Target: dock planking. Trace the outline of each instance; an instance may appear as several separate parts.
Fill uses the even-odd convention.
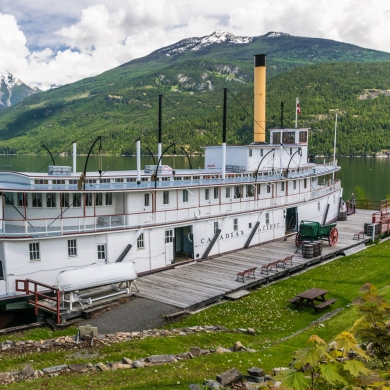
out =
[[[180,267],[140,277],[137,281],[140,291],[137,296],[169,304],[182,309],[192,310],[218,300],[224,295],[266,283],[276,277],[288,276],[290,271],[295,272],[304,268],[308,265],[314,264],[342,253],[346,249],[360,244],[364,241],[353,240],[354,233],[362,230],[365,222],[371,222],[372,211],[357,210],[356,214],[350,215],[347,221],[337,221],[337,228],[340,235],[336,246],[330,247],[327,241],[323,241],[322,256],[312,259],[304,259],[300,250],[296,254],[295,235],[276,241],[254,246],[202,261],[186,267]],[[275,260],[281,259],[294,253],[293,266],[287,265],[285,269],[281,268],[266,275],[260,273],[261,266]],[[244,283],[236,281],[237,273],[256,266],[255,279],[245,279]]]

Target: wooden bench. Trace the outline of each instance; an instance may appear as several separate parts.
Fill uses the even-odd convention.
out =
[[[297,304],[295,303],[301,299],[298,297],[294,297],[286,301],[293,304]]]
[[[355,233],[353,237],[353,240],[360,240],[361,238],[364,239],[365,232],[364,231],[360,231],[362,232]]]
[[[236,281],[239,281],[239,278],[241,278],[243,283],[244,283],[244,277],[247,276],[249,278],[251,274],[252,276],[255,280],[255,276],[254,274],[257,267],[253,267],[237,273],[237,277]]]
[[[285,266],[287,263],[291,263],[289,264],[292,265],[292,259],[294,255],[290,255],[292,256],[288,256],[282,260],[279,260],[277,266],[278,267],[286,268],[285,267]]]
[[[315,306],[316,313],[318,310],[319,309],[323,309],[329,306],[337,301],[337,299],[333,298],[330,299],[322,302],[321,302]]]
[[[280,260],[275,260],[277,261],[274,261],[264,265],[262,265],[260,274],[261,273],[262,275],[264,270],[265,271],[267,272],[264,274],[268,275],[269,274],[269,270],[272,270],[273,267],[275,267],[275,271],[278,272],[277,266]]]

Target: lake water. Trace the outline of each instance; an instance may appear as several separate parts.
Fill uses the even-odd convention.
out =
[[[363,187],[369,195],[371,200],[380,200],[385,199],[387,194],[390,194],[390,158],[363,158],[357,157],[353,158],[343,157],[338,157],[338,163],[342,168],[340,172],[336,174],[336,179],[341,179],[344,190],[344,199],[349,199],[356,186]],[[52,162],[45,156],[31,156],[23,155],[21,156],[0,156],[0,170],[6,170],[26,172],[38,171],[43,172],[47,172],[47,168]],[[136,169],[136,157],[106,156],[102,158],[102,167],[104,171]],[[180,156],[174,157],[166,156],[163,160],[163,164],[169,165],[176,168],[189,168],[189,164],[187,159]],[[97,171],[99,168],[99,157],[91,156],[89,160],[87,171]],[[72,157],[56,157],[56,165],[72,165]],[[199,156],[191,157],[192,168],[198,168],[203,165],[203,158]],[[77,171],[83,171],[86,158],[84,155],[77,158]],[[142,166],[149,164],[154,164],[152,157],[142,157]],[[325,159],[317,158],[316,162],[321,163]]]

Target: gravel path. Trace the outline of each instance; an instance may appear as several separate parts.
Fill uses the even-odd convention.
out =
[[[98,332],[101,334],[120,332],[139,331],[161,327],[166,324],[165,319],[161,316],[179,311],[177,308],[166,304],[142,298],[134,298],[128,302],[118,306],[93,318],[85,320],[81,325],[89,324],[89,325],[98,327]]]

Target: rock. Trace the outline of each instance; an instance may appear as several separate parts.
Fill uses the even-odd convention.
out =
[[[190,349],[190,353],[194,356],[200,356],[201,354],[201,349],[198,347],[191,347]]]
[[[255,335],[256,334],[254,329],[252,328],[248,328],[248,333],[252,335]]]
[[[221,353],[219,354],[226,353],[231,353],[232,351],[228,349],[222,347],[218,347],[215,351],[215,353]]]
[[[179,335],[181,336],[185,336],[188,335],[184,332],[179,332]]]
[[[276,375],[280,373],[280,372],[289,370],[289,368],[287,367],[278,367],[274,368],[271,370],[275,376]]]
[[[124,357],[122,360],[123,363],[126,364],[132,365],[133,362],[132,359],[131,359]]]
[[[244,348],[241,342],[239,341],[235,342],[235,343],[232,348],[233,351],[237,352],[243,350]]]
[[[153,355],[145,359],[149,362],[153,364],[159,364],[172,363],[177,362],[175,355]]]
[[[190,384],[189,386],[189,390],[202,390],[200,386],[201,385],[195,384]]]
[[[186,359],[192,359],[193,357],[193,355],[189,352],[184,352],[182,355],[183,358]]]
[[[243,375],[243,380],[253,383],[263,383],[264,381],[264,377],[258,376],[247,375]]]
[[[248,332],[247,329],[243,328],[239,328],[238,331],[242,333],[247,333]]]
[[[4,381],[9,380],[11,376],[10,373],[11,372],[3,372],[5,373],[0,373],[0,381]]]
[[[256,390],[262,387],[258,384],[250,382],[246,382],[242,385],[244,386],[240,389],[251,390]]]
[[[71,371],[78,372],[87,372],[88,370],[88,368],[86,364],[70,364],[68,366]]]
[[[250,353],[256,353],[257,351],[257,350],[249,348],[245,348],[244,346],[243,350]]]
[[[109,369],[104,363],[100,362],[96,365],[101,371],[109,371]]]
[[[217,381],[211,380],[206,380],[204,383],[204,384],[206,387],[206,389],[217,390],[221,388],[222,386]]]
[[[247,371],[250,376],[263,377],[265,376],[265,373],[263,369],[261,368],[255,367],[251,367],[253,368],[249,368]]]
[[[47,368],[43,368],[42,371],[46,374],[52,374],[60,372],[69,367],[66,365],[58,365],[56,366],[49,367]]]
[[[34,369],[29,365],[25,366],[21,371],[21,375],[26,378],[29,377],[33,376],[34,374]]]
[[[281,381],[277,381],[274,383],[274,387],[276,388],[280,388],[282,384],[282,382]]]
[[[238,381],[241,380],[242,376],[241,372],[234,368],[231,369],[219,375],[217,375],[216,379],[222,386],[226,386]]]
[[[142,361],[136,360],[135,362],[134,360],[132,364],[133,368],[142,368],[144,367],[144,363]]]
[[[111,366],[112,371],[113,370],[122,369],[131,369],[132,367],[132,365],[128,364],[119,363],[115,363],[111,364]]]

